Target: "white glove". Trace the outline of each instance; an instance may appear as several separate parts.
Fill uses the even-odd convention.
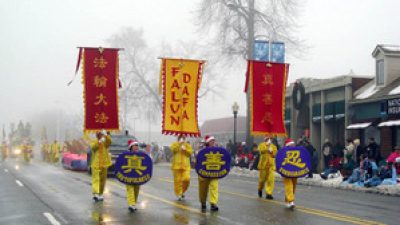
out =
[[[103,143],[105,140],[105,138],[103,136],[99,141],[99,143]]]
[[[107,131],[103,129],[101,132],[102,134],[106,136],[107,135]]]
[[[182,144],[181,149],[185,151],[186,149],[187,148],[183,145]]]
[[[272,147],[269,147],[268,150],[271,154],[272,151]]]

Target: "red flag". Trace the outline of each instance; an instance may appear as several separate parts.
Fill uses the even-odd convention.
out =
[[[284,124],[284,114],[285,100],[286,84],[289,65],[287,64],[256,61],[248,60],[248,67],[246,85],[249,84],[250,98],[250,107],[251,113],[250,128],[253,135],[269,135],[286,136],[286,130]]]
[[[109,130],[119,130],[118,99],[118,88],[119,84],[118,79],[118,49],[94,48],[84,48],[83,56],[82,60],[83,72],[84,96],[85,112],[84,131],[96,131],[104,129]]]

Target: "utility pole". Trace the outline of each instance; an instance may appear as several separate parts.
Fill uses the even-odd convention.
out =
[[[248,28],[247,41],[247,59],[249,60],[253,59],[254,38],[255,34],[254,29],[254,12],[255,0],[249,0],[249,7],[247,24]],[[250,127],[250,113],[251,115],[250,108],[250,90],[249,85],[247,88],[246,101],[247,105],[246,116],[246,122],[247,120],[246,127],[246,143],[249,148],[252,145],[254,140],[252,134],[251,136]],[[247,84],[250,85],[250,82]]]

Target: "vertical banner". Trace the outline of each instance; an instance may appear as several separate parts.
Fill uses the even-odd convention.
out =
[[[204,61],[197,60],[175,59],[162,59],[160,78],[160,87],[162,88],[163,100],[163,111],[162,134],[180,135],[181,134],[195,137],[200,136],[200,131],[198,125],[197,111],[198,101],[198,92],[201,82],[203,65]]]
[[[245,92],[250,91],[250,129],[253,135],[269,135],[286,136],[286,132],[284,122],[284,114],[285,100],[286,84],[289,65],[288,64],[265,62],[249,60],[248,63],[248,67]],[[250,89],[246,90],[249,82]]]
[[[82,66],[84,93],[84,105],[85,109],[84,122],[84,132],[91,131],[98,131],[103,129],[111,131],[119,131],[118,96],[118,49],[96,48],[83,48]]]

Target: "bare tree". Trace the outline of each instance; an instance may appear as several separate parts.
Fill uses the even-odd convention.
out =
[[[213,0],[202,0],[198,7],[197,16],[198,25],[202,32],[208,35],[213,34],[212,41],[220,47],[220,53],[230,58],[234,58],[238,55],[245,59],[252,59],[254,40],[257,36],[266,39],[283,41],[289,49],[295,50],[294,52],[301,53],[301,49],[302,41],[295,36],[295,30],[297,26],[297,18],[301,1],[294,0]],[[254,140],[250,134],[250,122],[249,93],[247,96],[247,128],[246,141],[249,146]]]
[[[159,46],[149,48],[143,36],[143,30],[128,27],[113,35],[108,41],[110,45],[125,48],[120,54],[120,78],[123,84],[120,94],[122,115],[121,122],[123,129],[129,129],[128,121],[130,116],[139,117],[155,122],[160,118],[162,107],[162,99],[158,92],[159,85],[160,61],[157,57],[159,56],[181,58],[204,59],[210,59],[212,55],[202,46],[196,45],[191,42],[177,42],[173,46],[162,42]],[[211,60],[206,63],[204,74],[208,74],[203,77],[199,98],[209,94],[222,95],[218,90],[218,85],[222,84],[223,74],[214,73],[215,61]],[[155,52],[160,52],[162,55],[155,55]],[[138,114],[132,115],[134,111]]]
[[[129,116],[132,115],[132,110],[136,111],[138,115],[145,115],[149,119],[155,120],[161,111],[161,107],[162,102],[157,90],[158,84],[157,74],[158,74],[156,57],[148,47],[143,35],[143,29],[126,28],[122,28],[121,31],[111,36],[111,38],[107,41],[113,46],[117,46],[125,49],[120,54],[120,78],[123,84],[120,94],[122,105],[122,115],[121,122],[123,129],[128,129],[128,124]]]

